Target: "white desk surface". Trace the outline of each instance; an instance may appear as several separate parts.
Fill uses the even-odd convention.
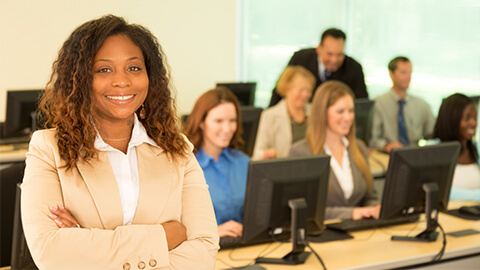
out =
[[[435,242],[426,243],[390,241],[392,235],[414,236],[425,229],[425,220],[423,217],[419,223],[400,225],[381,229],[360,231],[349,233],[355,238],[345,240],[322,243],[309,243],[322,259],[327,269],[382,269],[404,267],[428,262],[441,250],[443,237],[441,232]],[[255,258],[259,256],[280,258],[291,250],[291,244],[270,243],[235,249],[218,251],[216,269],[225,269],[253,264]],[[446,251],[441,260],[480,253],[480,234],[468,235],[470,236],[455,237],[446,234]],[[468,229],[474,229],[480,231],[480,221],[468,221],[446,214],[440,213],[439,222],[446,233]],[[293,266],[268,264],[261,265],[268,269],[323,269],[313,253],[308,258],[305,264]]]

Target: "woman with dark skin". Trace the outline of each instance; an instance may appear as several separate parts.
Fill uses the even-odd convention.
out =
[[[458,158],[458,163],[455,170],[450,197],[451,200],[474,201],[480,201],[480,170],[478,162],[478,155],[477,150],[472,140],[475,134],[477,123],[477,110],[473,101],[463,94],[457,93],[444,99],[439,110],[436,124],[434,130],[434,137],[439,139],[443,142],[450,141],[459,141],[461,144],[461,151]]]
[[[213,268],[218,247],[218,236],[213,209],[203,174],[193,154],[193,147],[181,133],[174,101],[171,97],[170,77],[164,54],[155,37],[144,27],[128,23],[122,18],[110,15],[84,23],[75,30],[63,45],[53,66],[53,72],[40,105],[42,115],[48,129],[35,132],[30,143],[22,189],[22,218],[26,239],[34,261],[40,269],[123,269],[152,267],[172,269]]]

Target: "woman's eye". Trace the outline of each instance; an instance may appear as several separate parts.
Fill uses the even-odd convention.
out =
[[[134,66],[135,67],[130,67],[129,70],[132,71],[140,71],[141,70],[140,67]]]
[[[108,68],[102,68],[96,71],[100,73],[108,72],[111,70]]]

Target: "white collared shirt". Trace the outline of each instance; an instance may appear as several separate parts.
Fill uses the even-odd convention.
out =
[[[136,114],[134,117],[134,125],[131,138],[127,150],[126,154],[104,142],[98,132],[95,142],[95,146],[98,150],[107,152],[118,187],[122,204],[123,218],[123,225],[128,225],[132,224],[138,202],[139,194],[139,173],[138,169],[136,147],[143,143],[147,143],[159,147],[148,135],[142,123],[138,120]]]
[[[347,149],[349,145],[349,141],[342,135],[342,140],[344,147],[342,161],[340,165],[337,160],[333,157],[332,152],[326,144],[324,146],[324,150],[326,154],[331,156],[330,163],[331,168],[336,176],[341,187],[344,193],[345,199],[349,199],[352,195],[354,186],[353,182],[353,178],[350,161],[348,155]]]

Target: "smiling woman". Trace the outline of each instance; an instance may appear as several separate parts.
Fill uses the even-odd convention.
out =
[[[239,102],[233,93],[225,87],[218,87],[206,92],[198,98],[191,113],[186,122],[185,133],[195,146],[195,154],[199,163],[203,170],[208,185],[216,216],[220,236],[230,236],[237,237],[242,234],[243,207],[244,205],[249,157],[237,149],[242,145],[241,135],[242,131],[239,110]]]
[[[193,147],[181,133],[174,101],[171,94],[169,73],[163,52],[155,37],[144,27],[128,23],[122,18],[110,15],[85,23],[75,30],[63,45],[53,66],[53,72],[40,105],[41,112],[49,129],[37,131],[33,134],[27,155],[25,175],[22,186],[22,218],[26,239],[34,261],[40,269],[90,269],[173,268],[177,269],[213,268],[218,247],[218,235],[213,208],[203,174],[193,154]]]
[[[354,108],[354,95],[350,87],[343,82],[332,80],[321,84],[317,89],[312,102],[311,115],[309,119],[306,138],[294,144],[290,150],[289,156],[315,155],[324,153],[331,156],[330,163],[329,188],[327,198],[326,219],[345,219],[378,218],[380,208],[377,201],[377,195],[372,183],[372,177],[367,162],[367,153],[365,144],[355,137]]]

